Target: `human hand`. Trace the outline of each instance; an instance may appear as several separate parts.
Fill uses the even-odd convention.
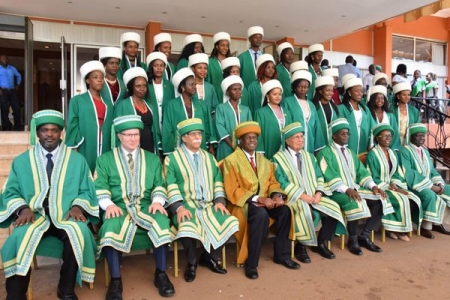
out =
[[[19,216],[16,220],[14,224],[15,227],[24,225],[24,224],[28,225],[31,221],[32,224],[35,220],[35,215],[33,211],[29,208],[28,207],[21,210]]]

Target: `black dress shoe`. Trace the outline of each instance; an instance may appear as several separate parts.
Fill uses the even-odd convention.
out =
[[[200,258],[199,263],[201,265],[207,267],[213,272],[220,274],[226,274],[227,272],[227,270],[222,268],[222,266],[215,260],[211,257],[205,253],[203,253]]]
[[[318,247],[312,247],[312,251],[318,253],[323,257],[329,259],[334,259],[335,257],[334,253],[325,246],[325,244],[321,243],[323,244],[319,244]]]
[[[382,249],[376,245],[371,241],[369,237],[358,237],[358,242],[360,246],[364,247],[369,250],[373,252],[382,252]]]
[[[258,277],[258,272],[256,268],[246,267],[245,268],[245,276],[250,279],[257,279]]]
[[[76,294],[75,293],[71,293],[69,294],[62,292],[58,287],[57,294],[58,299],[67,300],[78,300],[78,298]]]
[[[435,238],[433,234],[430,232],[432,231],[422,228],[420,230],[420,235],[424,237],[429,239],[433,239]]]
[[[123,299],[122,295],[123,289],[121,278],[111,278],[106,295],[105,299],[108,300],[121,300]]]
[[[306,249],[306,246],[301,244],[302,243],[297,243],[295,246],[294,250],[294,254],[295,256],[300,262],[305,263],[310,263],[311,261]]]
[[[167,297],[173,296],[175,292],[173,284],[170,281],[166,273],[158,270],[155,271],[154,285],[158,288],[160,296]]]
[[[363,255],[363,253],[361,249],[357,239],[355,238],[350,239],[350,237],[347,243],[347,246],[349,250],[352,254],[360,256],[361,255]]]
[[[289,269],[299,269],[300,267],[300,265],[294,261],[290,259],[284,261],[280,261],[276,259],[273,259],[274,263],[283,265],[284,266]]]
[[[186,282],[191,282],[195,280],[196,276],[196,272],[197,264],[192,264],[188,263],[184,274],[184,278]]]
[[[442,224],[438,225],[433,225],[432,228],[433,231],[436,231],[442,234],[449,235],[450,235],[450,231],[446,229],[444,225]]]

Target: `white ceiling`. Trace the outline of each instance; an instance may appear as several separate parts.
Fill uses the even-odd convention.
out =
[[[294,37],[297,44],[309,44],[325,41],[374,24],[437,1],[435,0],[412,0],[404,1],[382,0],[371,1],[367,0],[260,0],[256,1],[244,0],[225,0],[221,1],[209,0],[133,0],[129,1],[119,0],[2,0],[0,4],[0,12],[20,15],[102,23],[136,26],[144,28],[150,20],[160,22],[163,29],[182,30],[203,33],[213,33],[224,30],[234,36],[245,37],[247,28],[256,25],[262,26],[265,31],[264,39],[277,40],[287,36]]]

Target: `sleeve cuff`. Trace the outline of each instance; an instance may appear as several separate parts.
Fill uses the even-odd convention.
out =
[[[114,205],[114,203],[110,200],[112,199],[102,199],[99,201],[99,205],[102,210],[106,211],[107,207],[111,206],[109,205]]]
[[[159,196],[155,196],[153,199],[152,203],[158,203],[162,205],[163,206],[165,205],[166,201],[164,200],[165,199]]]
[[[346,191],[349,187],[348,186],[343,184],[336,188],[336,191],[342,193],[346,193]]]

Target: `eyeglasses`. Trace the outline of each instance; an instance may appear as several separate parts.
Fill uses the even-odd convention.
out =
[[[129,133],[127,134],[123,133],[119,133],[126,138],[136,138],[140,136],[140,133],[131,134]]]
[[[192,131],[186,134],[189,136],[192,137],[198,136],[202,136],[202,132],[200,131]]]
[[[392,135],[388,134],[384,134],[386,135],[378,135],[379,138],[386,139],[391,139],[392,137]]]

